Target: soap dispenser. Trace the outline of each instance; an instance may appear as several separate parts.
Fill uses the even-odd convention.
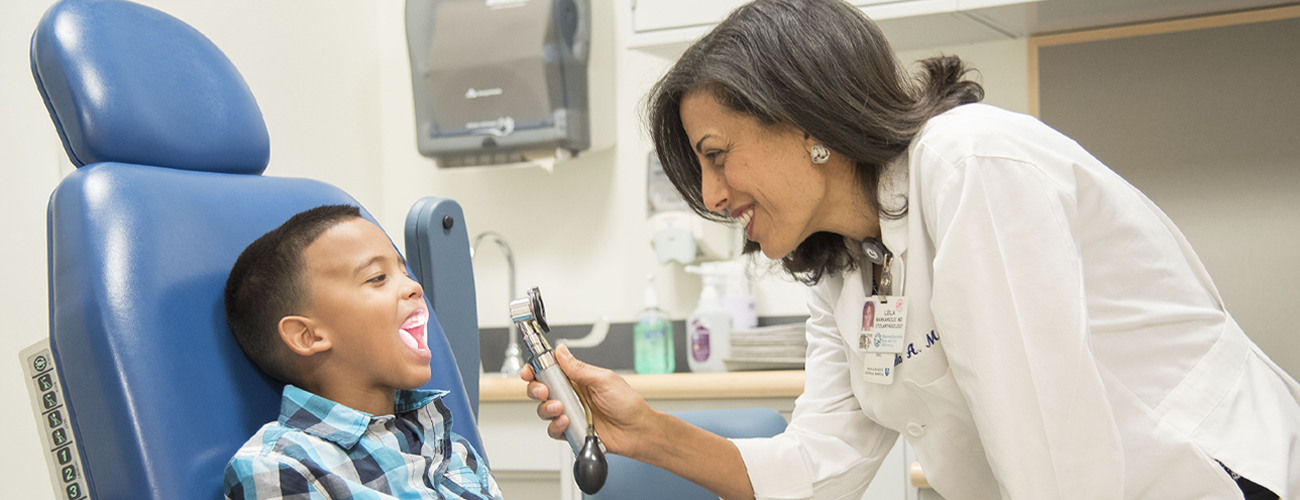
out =
[[[719,281],[726,278],[722,274],[705,273],[703,287],[697,308],[688,316],[687,323],[688,363],[691,371],[698,373],[714,373],[727,371],[723,360],[729,357],[730,345],[730,334],[733,324],[732,314],[723,307],[719,295]]]
[[[647,283],[644,296],[644,307],[634,328],[634,368],[637,374],[661,374],[672,373],[675,369],[675,358],[672,323],[659,305],[657,294],[653,281],[653,273],[647,276]]]

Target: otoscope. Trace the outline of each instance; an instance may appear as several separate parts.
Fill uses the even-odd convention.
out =
[[[552,349],[544,334],[550,331],[546,322],[544,305],[537,286],[527,291],[527,296],[510,302],[509,307],[512,319],[517,326],[524,344],[533,357],[529,361],[536,379],[549,387],[550,398],[561,402],[570,424],[564,433],[575,454],[574,475],[576,483],[585,494],[592,495],[599,491],[605,483],[608,470],[604,452],[604,446],[596,433],[589,406],[583,402],[570,381],[556,362]]]

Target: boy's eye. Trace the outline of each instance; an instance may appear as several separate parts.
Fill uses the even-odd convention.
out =
[[[380,274],[373,277],[368,280],[367,279],[367,283],[380,283],[384,282],[387,278],[387,274]]]

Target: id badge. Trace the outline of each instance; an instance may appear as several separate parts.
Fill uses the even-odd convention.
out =
[[[906,329],[906,320],[907,304],[904,296],[875,296],[866,298],[862,311],[862,325],[859,337],[859,350],[872,353],[902,353],[905,345],[904,336]]]
[[[895,360],[896,354],[892,353],[872,353],[868,352],[863,354],[863,371],[864,380],[871,383],[886,385],[892,384],[895,368]]]

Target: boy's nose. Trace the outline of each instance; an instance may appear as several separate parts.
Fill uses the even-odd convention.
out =
[[[423,289],[419,282],[407,275],[407,281],[406,288],[403,289],[403,296],[406,298],[423,298]]]

